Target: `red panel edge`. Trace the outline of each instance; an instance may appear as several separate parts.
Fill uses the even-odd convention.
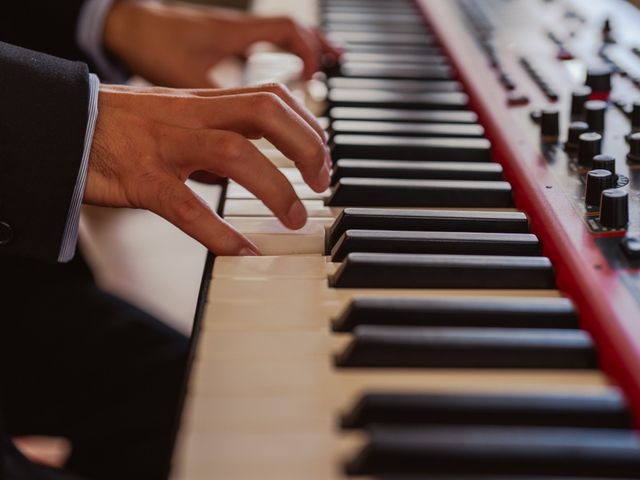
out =
[[[477,112],[492,144],[495,158],[503,165],[505,176],[514,188],[516,206],[525,211],[529,217],[532,231],[542,240],[545,255],[549,256],[556,270],[558,287],[577,305],[583,327],[592,335],[598,347],[601,367],[624,391],[633,413],[636,428],[640,428],[640,307],[602,256],[591,236],[548,170],[536,146],[530,144],[512,121],[506,102],[506,98],[485,58],[478,54],[473,41],[458,22],[451,17],[455,3],[450,0],[416,0],[428,23],[451,60],[470,98],[471,107]]]

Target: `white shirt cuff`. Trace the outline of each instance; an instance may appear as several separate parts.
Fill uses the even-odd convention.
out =
[[[73,194],[65,226],[62,244],[58,259],[59,262],[68,262],[73,258],[77,245],[79,224],[80,210],[86,184],[88,165],[98,112],[98,101],[100,82],[96,75],[90,73],[89,84],[89,90],[88,120],[85,134],[84,149],[80,167]]]
[[[97,69],[102,80],[112,83],[123,83],[127,80],[127,76],[123,70],[114,62],[109,59],[104,50],[103,43],[103,37],[106,18],[115,0],[86,0],[82,7],[78,21],[76,32],[76,40],[79,47],[91,60]]]

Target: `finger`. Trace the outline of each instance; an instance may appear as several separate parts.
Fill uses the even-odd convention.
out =
[[[265,204],[288,228],[299,229],[306,223],[307,217],[306,211],[286,177],[250,142],[238,134],[219,130],[204,130],[176,129],[167,139],[163,155],[167,158],[178,158],[187,162],[189,169],[205,170],[228,177],[245,187]]]
[[[314,32],[323,54],[330,56],[333,60],[338,61],[344,53],[344,49],[340,46],[328,39],[321,31],[316,29]]]
[[[144,207],[163,217],[213,252],[217,255],[260,255],[259,248],[229,224],[223,220],[199,197],[188,187],[175,178],[167,176],[158,181],[150,184],[148,191],[143,193]]]

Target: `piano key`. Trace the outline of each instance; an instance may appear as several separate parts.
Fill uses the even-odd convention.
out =
[[[335,76],[328,79],[327,82],[329,89],[355,89],[378,90],[390,91],[395,92],[399,91],[420,93],[435,92],[460,92],[462,88],[461,84],[456,81],[426,81],[395,79],[383,79],[361,78]],[[473,119],[470,123],[474,123]]]
[[[451,210],[416,210],[394,209],[358,208],[345,208],[330,228],[327,237],[327,244],[330,250],[344,233],[350,229],[402,230],[409,231],[451,231],[512,233],[525,233],[529,231],[528,220],[525,214],[521,212],[461,211]]]
[[[424,65],[431,65],[450,66],[449,60],[444,55],[436,55],[430,56],[411,54],[391,54],[381,53],[359,52],[346,52],[341,56],[341,61],[347,63],[362,63],[362,62],[378,64],[394,64],[399,63],[403,64]],[[330,82],[328,87],[332,88]]]
[[[443,254],[535,256],[540,254],[540,247],[537,236],[530,234],[494,233],[460,232],[430,232],[374,230],[347,230],[332,249],[331,254],[332,261],[341,263],[348,254],[356,252],[390,253]]]
[[[336,353],[335,362],[338,367],[349,368],[492,368],[543,369],[597,369],[597,357],[594,345],[587,332],[580,330],[558,329],[526,329],[454,327],[432,327],[376,326],[363,325],[355,328],[350,342],[343,351]]]
[[[357,89],[336,89],[329,90],[328,100],[332,106],[351,106],[369,108],[383,108],[421,110],[427,109],[440,110],[462,110],[467,108],[468,98],[466,94],[458,92],[411,93]]]
[[[389,424],[394,425],[428,425],[543,426],[624,429],[632,428],[632,421],[624,399],[619,390],[611,389],[607,391],[590,394],[563,394],[551,393],[523,394],[448,394],[373,392],[365,394],[354,406],[341,417],[342,428],[365,428],[371,425]]]
[[[343,45],[344,51],[349,52],[378,53],[393,54],[413,54],[429,56],[434,55],[439,55],[443,54],[442,50],[438,47],[434,45],[427,46],[419,45],[388,45],[366,44],[353,44]]]
[[[473,138],[461,138],[455,139],[437,138],[404,137],[385,135],[362,135],[340,134],[333,137],[333,148],[332,152],[335,159],[346,158],[365,158],[411,160],[436,160],[472,162],[491,162],[491,144],[489,140]]]
[[[394,45],[405,45],[432,46],[435,42],[434,36],[423,34],[399,33],[358,32],[350,31],[333,31],[328,35],[330,39],[349,44],[354,43]],[[386,23],[389,18],[393,18],[393,16],[383,16]]]
[[[336,134],[346,133],[361,134],[383,134],[404,136],[427,137],[449,137],[480,138],[484,137],[485,129],[478,124],[455,124],[438,123],[426,124],[393,122],[371,121],[338,120],[331,122],[331,130]]]
[[[403,14],[373,13],[367,14],[338,12],[340,13],[328,13],[323,16],[324,23],[330,23],[334,21],[356,24],[365,24],[369,25],[378,23],[385,24],[422,25],[425,23],[416,14]],[[360,37],[359,40],[368,40],[369,43],[380,43],[380,37],[372,36],[374,37]],[[424,40],[423,36],[418,35],[416,40]],[[376,42],[370,40],[379,40]]]
[[[478,326],[498,328],[538,328],[573,329],[578,328],[578,320],[572,302],[565,298],[521,299],[514,301],[510,299],[451,299],[375,297],[356,297],[340,315],[332,321],[333,330],[341,332],[351,331],[359,325],[449,326],[454,327],[471,327]]]
[[[579,428],[525,427],[443,427],[421,428],[397,427],[372,427],[368,443],[360,453],[345,466],[350,475],[371,475],[401,473],[426,474],[459,474],[540,475],[599,477],[610,479],[615,478],[640,478],[640,441],[636,432],[628,430],[608,430]]]
[[[390,79],[412,79],[435,80],[452,80],[456,74],[450,66],[434,65],[392,64],[387,65],[370,62],[347,62],[341,64],[337,70],[337,75],[348,77],[373,78]]]
[[[226,199],[224,206],[224,217],[274,217],[273,213],[261,200],[253,199]],[[307,212],[309,218],[325,218],[334,219],[340,214],[339,209],[328,207],[325,205],[323,200],[301,200]]]
[[[306,184],[293,184],[294,190],[300,199],[305,200],[314,200],[321,199],[328,195],[330,191],[322,192],[316,192]],[[228,199],[256,199],[255,195],[243,186],[234,182],[230,182],[227,188],[226,197]]]
[[[478,120],[478,116],[474,112],[463,110],[407,110],[387,108],[370,108],[348,107],[333,107],[329,112],[330,118],[334,120],[382,120],[392,122],[446,123],[474,123]]]
[[[423,254],[355,253],[350,253],[329,281],[334,288],[466,288],[488,289],[495,288],[547,289],[555,287],[554,274],[549,258],[541,257]]]
[[[371,178],[435,179],[462,180],[502,180],[503,171],[501,165],[497,163],[463,162],[431,162],[388,160],[346,159],[340,159],[334,164],[332,179],[333,185],[342,178],[348,177]]]
[[[425,25],[417,24],[408,25],[396,24],[384,24],[380,23],[375,25],[363,24],[351,24],[346,22],[334,21],[324,22],[323,31],[329,33],[336,31],[367,32],[394,33],[427,34],[431,34],[429,29]],[[344,13],[357,13],[352,11]]]
[[[342,178],[337,183],[327,201],[327,205],[332,206],[416,207],[431,207],[508,208],[513,206],[511,187],[506,181],[440,180],[386,179],[372,178]]]

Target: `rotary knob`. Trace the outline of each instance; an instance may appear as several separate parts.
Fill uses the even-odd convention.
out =
[[[567,150],[578,150],[579,138],[583,133],[587,133],[589,130],[588,124],[585,122],[577,121],[575,122],[571,122],[569,126],[568,131],[567,141],[565,145]]]
[[[632,111],[630,115],[631,125],[631,132],[633,133],[640,132],[640,101],[633,103]]]
[[[571,112],[572,116],[582,116],[584,112],[584,104],[588,101],[591,94],[592,90],[589,86],[585,85],[579,87],[572,92],[571,108]]]
[[[600,155],[601,153],[602,136],[600,134],[593,132],[582,133],[579,137],[578,150],[578,164],[583,167],[591,167],[593,159],[596,155]]]
[[[628,193],[621,189],[609,189],[602,192],[600,207],[600,222],[602,226],[614,229],[621,229],[626,228],[628,221]]]
[[[588,69],[586,77],[585,84],[591,88],[594,93],[599,94],[608,94],[611,90],[611,78],[612,72],[610,67],[603,66],[601,67],[593,67]]]
[[[593,100],[586,102],[584,106],[586,114],[586,122],[589,126],[590,130],[600,133],[604,132],[605,126],[605,117],[607,106],[606,102],[598,100]]]
[[[588,172],[587,176],[585,198],[585,202],[587,206],[600,207],[600,198],[603,191],[614,187],[613,175],[610,171],[602,169],[598,169]]]
[[[541,113],[540,126],[541,124],[541,137],[544,139],[551,139],[559,137],[559,111],[556,109],[544,109]]]
[[[604,154],[594,156],[592,163],[592,167],[595,171],[597,169],[606,170],[614,174],[615,179],[615,173],[616,172],[615,167],[616,160],[613,156]]]
[[[640,133],[634,133],[628,137],[630,149],[627,158],[629,162],[640,163]]]

